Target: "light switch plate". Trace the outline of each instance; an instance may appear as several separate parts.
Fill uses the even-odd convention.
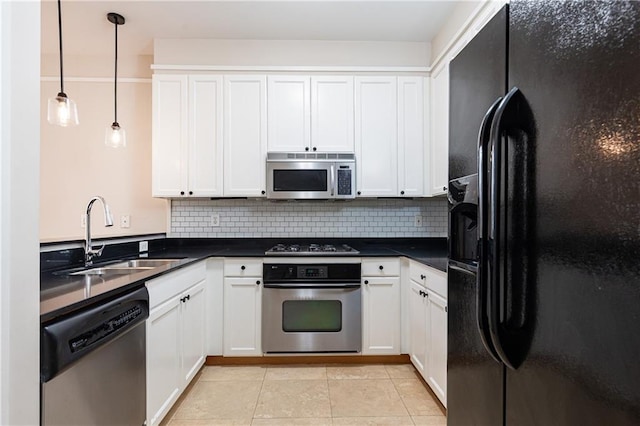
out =
[[[414,226],[417,227],[421,227],[423,223],[423,220],[421,215],[415,215],[414,220]]]
[[[122,215],[121,218],[120,223],[120,227],[123,228],[130,228],[130,215]]]

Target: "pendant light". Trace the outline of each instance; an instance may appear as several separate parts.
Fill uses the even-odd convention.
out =
[[[114,24],[115,30],[115,58],[114,62],[115,66],[114,77],[114,121],[111,126],[107,127],[105,134],[105,145],[115,148],[122,147],[126,147],[126,134],[125,130],[121,128],[117,120],[117,70],[118,48],[118,39],[117,35],[118,31],[117,29],[119,25],[124,25],[125,19],[122,15],[115,13],[108,13],[107,16],[108,21]]]
[[[55,98],[49,98],[48,103],[48,109],[47,118],[49,123],[55,125],[64,127],[75,126],[79,124],[76,102],[68,98],[64,92],[63,75],[63,53],[62,30],[61,7],[61,1],[57,0],[58,14],[59,50],[60,78],[60,91]]]

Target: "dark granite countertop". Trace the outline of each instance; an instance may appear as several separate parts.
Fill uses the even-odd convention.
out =
[[[341,254],[340,257],[390,257],[405,256],[411,259],[440,270],[446,272],[447,268],[447,247],[446,238],[418,238],[384,239],[351,238],[353,239],[323,239],[322,242],[336,245],[341,244],[348,244],[360,252],[359,254]],[[208,239],[174,239],[168,238],[159,243],[154,252],[156,256],[162,253],[166,257],[176,256],[199,257],[203,258],[212,256],[227,257],[271,257],[263,255],[266,250],[278,243],[291,244],[308,242],[309,239],[223,239],[216,240]],[[330,258],[332,257],[320,255],[317,257]]]
[[[171,264],[144,271],[140,271],[107,279],[97,276],[73,276],[60,272],[76,267],[82,267],[82,249],[63,250],[59,252],[41,253],[41,322],[46,322],[99,301],[109,299],[121,293],[141,286],[149,280],[208,257],[271,257],[264,255],[265,251],[277,243],[304,243],[311,239],[285,239],[265,238],[247,239],[166,238],[149,241],[149,258],[174,258],[180,260]],[[322,239],[321,243],[338,244],[349,244],[361,253],[354,255],[342,255],[339,257],[393,257],[404,256],[424,264],[446,272],[447,268],[447,251],[446,238],[414,238],[392,239],[352,238],[348,239]],[[124,243],[106,247],[102,259],[106,263],[137,256],[138,243]],[[328,259],[333,257],[319,256]]]

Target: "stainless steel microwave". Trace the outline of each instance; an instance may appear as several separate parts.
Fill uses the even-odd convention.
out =
[[[267,172],[267,199],[355,199],[356,188],[355,183],[355,155],[351,153],[268,153],[266,166]]]

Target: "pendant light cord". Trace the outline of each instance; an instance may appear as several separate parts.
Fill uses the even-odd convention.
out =
[[[60,68],[60,92],[64,94],[63,75],[63,52],[62,33],[62,29],[61,6],[61,0],[57,0],[58,8],[58,15],[59,37],[59,42],[60,62],[59,60]]]
[[[117,123],[117,72],[118,50],[118,38],[117,34],[118,34],[117,28],[119,27],[117,22],[114,24],[115,28],[115,58],[114,65],[115,63],[114,80],[114,122]]]

